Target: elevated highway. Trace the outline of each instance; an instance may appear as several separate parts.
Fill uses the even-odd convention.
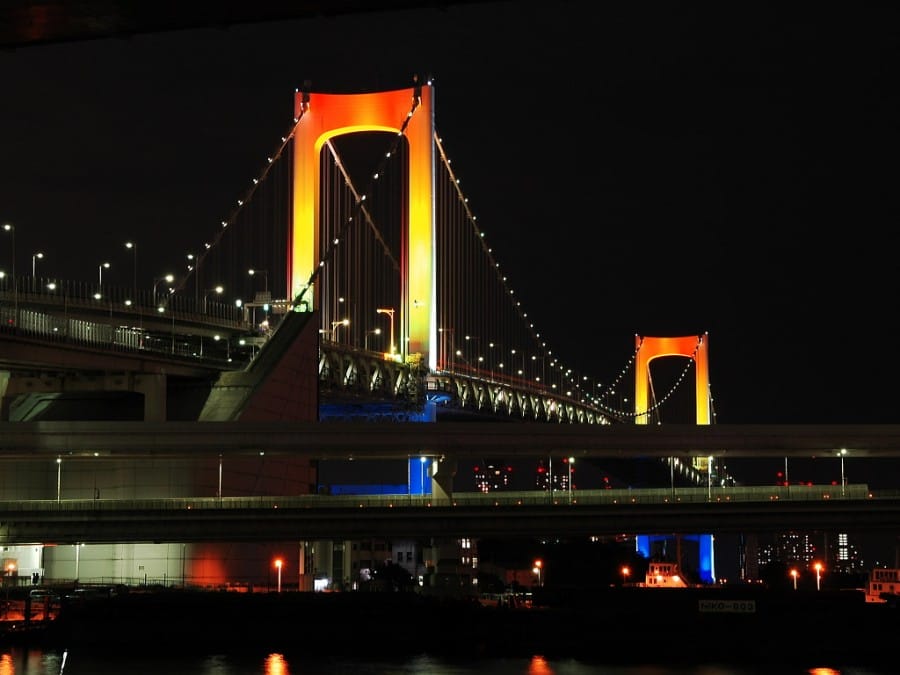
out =
[[[387,422],[223,422],[57,421],[0,423],[0,459],[44,459],[49,456],[108,456],[112,458],[229,456],[268,453],[323,459],[397,459],[413,455],[450,456],[460,459],[481,459],[485,454],[513,459],[539,457],[554,453],[580,457],[660,458],[678,457],[811,458],[835,455],[843,447],[851,458],[900,458],[900,425],[596,425],[514,422],[392,424]]]
[[[36,542],[61,544],[219,542],[253,542],[384,537],[441,538],[611,536],[626,534],[709,532],[713,534],[779,532],[787,530],[895,533],[900,530],[900,494],[873,496],[864,485],[848,485],[842,494],[839,486],[700,489],[578,491],[571,501],[566,493],[457,493],[450,502],[437,504],[431,497],[407,495],[377,496],[329,496],[189,498],[129,500],[81,500],[0,502],[0,545],[18,545]]]

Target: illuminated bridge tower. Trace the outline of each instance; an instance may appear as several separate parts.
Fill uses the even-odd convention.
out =
[[[295,118],[299,120],[294,132],[294,172],[292,225],[288,250],[288,297],[294,299],[294,304],[311,310],[319,308],[322,290],[314,283],[326,248],[320,240],[321,225],[320,220],[321,182],[320,155],[326,142],[333,137],[360,132],[386,132],[403,133],[409,146],[408,189],[402,225],[401,292],[398,342],[403,360],[418,354],[431,370],[436,369],[436,306],[434,246],[435,234],[435,167],[433,89],[427,84],[393,91],[356,94],[330,94],[299,91],[295,99]]]
[[[708,333],[681,337],[658,337],[636,336],[635,397],[635,424],[648,424],[650,407],[650,363],[656,358],[672,356],[683,356],[691,358],[695,365],[696,424],[710,424],[712,407],[709,392]],[[714,540],[711,534],[697,535],[683,535],[682,539],[696,542],[699,548],[699,560],[698,571],[703,582],[715,583],[714,558]],[[649,558],[654,542],[667,542],[668,537],[660,535],[640,535],[637,539],[637,549]],[[694,459],[694,468],[709,475],[712,470],[712,462],[706,457]]]
[[[402,361],[420,361],[432,371],[437,368],[437,337],[435,238],[435,136],[432,85],[418,84],[410,88],[370,93],[338,94],[298,91],[295,97],[294,167],[292,224],[288,249],[288,295],[300,309],[315,310],[321,306],[323,290],[316,281],[328,242],[322,242],[321,154],[326,143],[334,137],[362,132],[388,132],[403,134],[408,143],[407,191],[401,223],[400,300],[397,343]],[[433,476],[434,484],[449,492],[456,465],[447,460]],[[411,476],[418,474],[417,459],[411,458],[409,468]],[[426,410],[423,419],[430,419],[433,415]]]

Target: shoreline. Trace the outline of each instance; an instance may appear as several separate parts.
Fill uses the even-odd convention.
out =
[[[168,651],[233,653],[275,651],[388,657],[416,653],[469,657],[562,656],[624,663],[636,660],[694,663],[720,661],[802,663],[827,662],[851,665],[880,664],[895,658],[894,640],[900,620],[897,608],[884,604],[867,604],[859,591],[786,593],[744,588],[654,589],[616,588],[546,596],[546,603],[532,608],[486,607],[471,599],[384,592],[246,594],[204,591],[137,592],[63,607],[58,618],[19,634],[10,632],[0,635],[0,643],[105,651],[145,649],[163,643]]]

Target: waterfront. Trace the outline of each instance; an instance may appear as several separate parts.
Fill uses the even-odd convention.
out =
[[[748,675],[752,673],[844,673],[886,675],[893,657],[898,614],[893,604],[868,605],[856,591],[780,593],[747,588],[615,589],[548,596],[546,605],[520,609],[486,607],[467,598],[424,597],[414,593],[131,593],[65,608],[46,630],[19,635],[7,633],[0,641],[0,674],[153,673],[209,675],[372,674],[390,673],[576,675]]]
[[[896,672],[892,666],[872,667],[813,661],[806,665],[789,665],[771,664],[762,669],[757,665],[743,665],[739,663],[701,663],[696,665],[644,663],[637,654],[633,665],[607,664],[563,657],[547,658],[542,656],[467,660],[421,655],[391,659],[350,658],[339,655],[328,657],[274,653],[257,655],[209,654],[190,656],[169,653],[165,645],[148,644],[145,649],[133,653],[48,649],[19,647],[0,649],[0,674],[25,673],[29,675],[119,675],[126,672],[132,675],[164,674],[169,675],[343,675],[693,675],[756,675],[762,672],[771,675],[891,675]]]

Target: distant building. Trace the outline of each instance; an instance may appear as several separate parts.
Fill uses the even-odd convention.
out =
[[[513,470],[511,466],[495,460],[490,460],[474,467],[474,478],[476,490],[483,493],[511,490],[511,488]]]
[[[569,487],[570,475],[572,482],[572,487],[575,488],[575,471],[574,464],[570,466],[568,458],[562,458],[555,467],[551,462],[545,464],[543,460],[539,460],[535,475],[535,487],[540,490],[548,491],[552,488],[553,491],[568,491]]]
[[[860,572],[864,570],[864,563],[858,550],[847,533],[838,533],[828,538],[827,554],[829,563],[833,571],[848,574]]]
[[[757,564],[759,568],[775,565],[785,565],[798,564],[809,567],[815,559],[821,560],[832,573],[850,574],[862,572],[865,568],[865,564],[856,545],[846,532],[816,534],[797,532],[776,534],[773,541],[764,544],[760,543],[757,552]]]
[[[777,564],[800,563],[808,564],[816,557],[817,549],[809,533],[799,533],[792,532],[777,534],[773,541],[759,545],[757,551],[759,568]]]

